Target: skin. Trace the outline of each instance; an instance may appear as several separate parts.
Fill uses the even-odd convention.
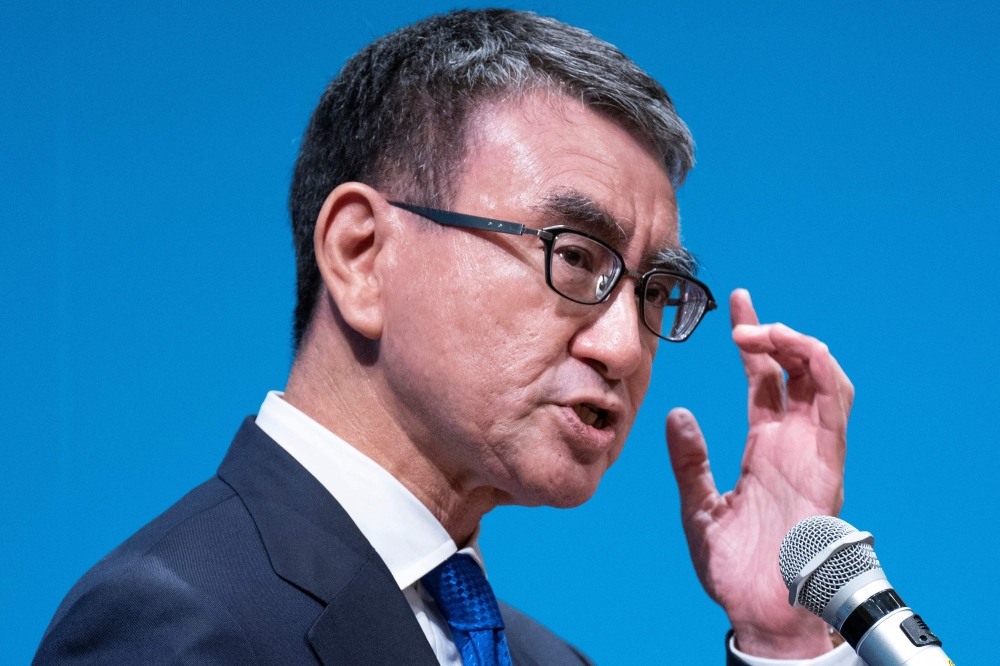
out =
[[[501,504],[575,506],[592,497],[602,476],[619,455],[647,389],[658,339],[640,324],[633,280],[625,277],[607,302],[596,306],[578,305],[560,297],[545,284],[543,246],[537,238],[441,227],[386,203],[393,195],[359,183],[345,183],[330,193],[318,217],[314,243],[324,285],[314,317],[290,374],[284,398],[387,469],[433,512],[458,545],[466,541],[486,512]],[[728,613],[742,651],[775,658],[815,657],[833,646],[821,620],[790,606],[774,560],[782,536],[798,519],[821,513],[836,515],[841,503],[846,424],[854,389],[823,344],[780,325],[759,326],[747,292],[737,290],[730,299],[734,334],[750,383],[750,429],[741,478],[733,491],[720,496],[711,479],[705,442],[691,413],[677,408],[667,418],[668,446],[681,495],[683,519],[695,567],[705,589]],[[651,252],[680,245],[675,193],[660,161],[628,132],[574,100],[551,94],[531,94],[483,107],[470,122],[467,153],[450,210],[542,227],[565,222],[547,214],[541,204],[554,194],[581,193],[611,214],[622,228],[614,243],[630,267],[644,271]],[[611,413],[604,429],[585,426],[571,407],[580,403],[596,404]]]

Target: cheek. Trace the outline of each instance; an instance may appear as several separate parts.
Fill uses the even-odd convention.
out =
[[[406,401],[420,403],[418,408],[440,413],[447,404],[447,412],[437,415],[468,435],[492,427],[494,421],[516,419],[526,408],[533,381],[557,360],[560,336],[544,313],[550,305],[545,284],[528,264],[472,235],[454,242],[450,234],[424,233],[431,242],[410,244],[392,271],[386,286],[382,354],[397,390],[411,395]]]
[[[405,333],[407,337],[419,339],[426,352],[441,359],[444,365],[458,365],[458,360],[501,373],[532,352],[525,348],[543,338],[544,317],[538,316],[546,306],[515,261],[499,262],[479,257],[446,263],[428,263],[416,271],[406,271],[407,279],[394,283],[387,320],[390,333]]]

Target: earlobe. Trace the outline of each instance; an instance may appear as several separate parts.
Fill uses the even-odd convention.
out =
[[[352,182],[340,185],[328,196],[317,219],[314,240],[316,260],[326,289],[345,323],[367,339],[381,338],[383,323],[381,282],[379,278],[377,257],[383,248],[382,224],[378,224],[379,211],[389,206],[379,193],[367,185]]]

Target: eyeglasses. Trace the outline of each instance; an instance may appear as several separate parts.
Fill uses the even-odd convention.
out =
[[[706,285],[690,276],[682,273],[657,268],[642,274],[626,268],[624,260],[619,252],[601,240],[566,226],[555,226],[537,230],[520,224],[389,201],[392,206],[409,211],[443,225],[491,231],[515,235],[534,234],[543,242],[546,255],[545,273],[548,286],[561,296],[576,303],[592,305],[606,301],[624,276],[633,277],[637,282],[635,293],[641,303],[640,316],[643,324],[659,338],[673,342],[682,342],[690,336],[708,311],[716,309],[717,305]]]

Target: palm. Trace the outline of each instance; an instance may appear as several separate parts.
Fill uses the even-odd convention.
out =
[[[668,420],[668,443],[682,498],[682,517],[695,569],[708,594],[727,611],[741,645],[755,643],[768,656],[811,656],[826,637],[819,619],[789,606],[777,564],[778,547],[787,529],[803,518],[818,514],[836,515],[842,503],[846,426],[854,389],[823,344],[780,325],[759,326],[746,292],[735,292],[731,301],[735,340],[740,349],[749,382],[749,432],[737,487],[721,496],[716,490],[708,465],[707,448],[694,418],[685,410],[674,410]]]

